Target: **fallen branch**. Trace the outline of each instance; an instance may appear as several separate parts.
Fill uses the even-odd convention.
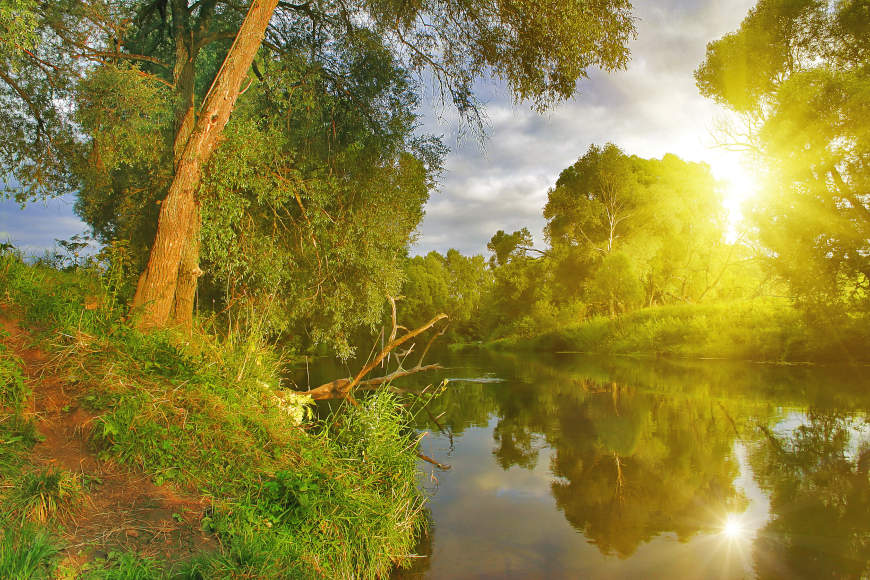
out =
[[[451,469],[451,466],[447,464],[442,464],[418,451],[416,456],[434,465],[440,469],[447,470]]]
[[[392,339],[376,357],[368,362],[357,374],[353,379],[345,378],[334,380],[312,389],[306,393],[316,400],[347,397],[356,386],[363,385],[369,386],[382,384],[398,378],[419,372],[441,368],[440,365],[422,365],[423,360],[435,338],[443,334],[444,330],[432,337],[423,352],[420,360],[416,366],[410,369],[399,369],[385,376],[363,381],[363,378],[378,366],[392,351],[406,342],[429,329],[441,320],[446,319],[447,315],[442,313],[434,317],[427,323],[397,338],[393,338],[397,332],[397,326],[394,321],[393,331],[390,335]]]

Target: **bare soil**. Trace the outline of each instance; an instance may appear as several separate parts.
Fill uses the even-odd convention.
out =
[[[214,537],[200,531],[200,523],[210,506],[206,498],[185,492],[170,484],[155,485],[149,477],[126,466],[101,459],[88,440],[95,417],[80,405],[78,397],[83,394],[51,372],[54,367],[47,353],[33,345],[29,335],[9,312],[0,310],[0,327],[9,335],[0,340],[23,360],[25,375],[33,392],[29,410],[35,418],[43,440],[33,447],[30,458],[30,467],[53,466],[81,474],[88,493],[74,512],[64,523],[64,551],[68,565],[80,564],[118,549],[129,550],[165,561],[181,561],[199,553],[215,551],[218,545]]]

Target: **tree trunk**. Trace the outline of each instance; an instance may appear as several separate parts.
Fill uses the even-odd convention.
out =
[[[194,125],[193,131],[183,148],[170,189],[161,207],[155,241],[145,270],[133,301],[133,309],[142,309],[138,324],[141,329],[165,327],[169,322],[178,289],[181,260],[186,247],[192,254],[194,247],[187,248],[192,234],[197,233],[195,223],[198,212],[195,195],[201,181],[202,170],[216,147],[238,97],[242,82],[264,37],[266,28],[279,0],[253,0],[243,23],[204,101],[201,113]]]
[[[199,202],[195,200],[192,221],[185,246],[182,253],[174,302],[171,315],[171,323],[180,327],[189,333],[192,329],[193,315],[198,279],[202,272],[199,265],[201,218]]]
[[[179,96],[176,112],[175,137],[173,145],[175,171],[179,167],[185,147],[193,131],[196,118],[195,75],[195,62],[199,52],[188,20],[179,16],[175,18],[177,24],[175,32],[176,52],[176,61],[174,73],[176,91]],[[202,273],[199,267],[201,217],[198,200],[194,200],[194,213],[190,230],[182,252],[177,285],[171,313],[171,323],[190,332],[192,327],[194,305],[198,278]],[[190,16],[185,11],[182,16]]]

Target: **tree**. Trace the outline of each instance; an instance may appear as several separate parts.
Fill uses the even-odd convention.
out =
[[[525,257],[527,252],[531,247],[533,242],[531,234],[527,228],[524,227],[508,235],[503,230],[499,230],[492,237],[487,244],[487,249],[493,254],[490,258],[490,267],[503,266],[512,260],[521,257]]]
[[[304,46],[327,72],[340,52],[333,51],[366,30],[382,39],[401,66],[411,71],[432,70],[444,97],[452,101],[466,117],[474,121],[479,107],[471,89],[474,79],[487,72],[506,80],[517,100],[529,99],[540,109],[574,93],[576,81],[593,65],[609,70],[625,66],[629,54],[625,44],[634,31],[627,0],[609,0],[590,6],[583,2],[552,2],[544,7],[505,2],[487,6],[441,2],[399,6],[387,2],[294,4],[283,2],[253,2],[240,26],[238,4],[216,0],[192,3],[179,0],[161,0],[124,5],[133,18],[103,18],[102,22],[137,23],[125,30],[118,26],[106,27],[107,34],[74,35],[67,32],[80,32],[65,18],[75,10],[100,6],[70,1],[40,4],[44,14],[58,15],[65,25],[52,28],[71,51],[92,60],[132,61],[136,69],[159,80],[166,80],[151,71],[154,66],[173,70],[173,90],[200,78],[200,64],[223,63],[205,83],[213,90],[194,94],[193,104],[183,97],[175,116],[174,152],[181,151],[167,188],[148,265],[140,283],[134,303],[143,309],[142,325],[163,327],[172,316],[181,323],[189,319],[191,289],[195,289],[198,222],[197,188],[201,182],[201,174],[217,144],[257,50],[267,60],[294,53]],[[160,27],[147,27],[146,22],[158,16],[173,27],[169,42],[158,43],[160,54],[132,53],[135,42],[161,36]],[[197,57],[198,50],[232,36],[237,39],[227,51],[218,50],[207,59]],[[29,156],[39,158],[39,149]]]
[[[204,99],[198,118],[193,122],[194,108],[188,107],[177,130],[174,146],[177,161],[173,178],[166,197],[161,204],[156,235],[147,266],[140,279],[133,301],[133,307],[143,309],[140,327],[148,328],[165,326],[173,313],[176,320],[185,324],[192,317],[193,299],[198,274],[199,236],[200,218],[195,195],[201,182],[203,166],[207,164],[215,150],[237,100],[244,80],[263,39],[278,0],[252,0],[249,10],[224,61]],[[176,68],[184,69],[183,60],[176,58]]]
[[[808,306],[833,306],[839,309],[870,309],[870,196],[866,195],[870,184],[870,128],[868,113],[868,7],[864,1],[762,0],[748,13],[738,30],[708,45],[706,58],[694,75],[701,93],[741,114],[749,129],[742,142],[766,160],[770,174],[763,194],[752,211],[762,245],[766,246],[770,266],[789,283],[794,298]]]
[[[544,213],[547,222],[545,233],[552,246],[554,282],[558,287],[558,295],[567,299],[581,297],[598,306],[599,310],[613,315],[627,307],[679,301],[698,301],[708,295],[721,282],[725,270],[732,265],[733,249],[724,240],[724,212],[715,182],[707,165],[686,162],[671,154],[649,160],[627,155],[613,144],[602,147],[593,146],[572,166],[562,171],[554,188],[549,191]]]
[[[592,144],[587,153],[572,166],[561,172],[555,187],[548,194],[548,201],[544,209],[544,217],[548,220],[545,233],[553,247],[564,246],[583,249],[586,253],[604,255],[611,253],[619,238],[625,236],[632,226],[630,222],[638,203],[639,186],[632,160],[613,144],[607,144],[603,148]]]
[[[296,346],[325,341],[347,355],[350,328],[379,322],[385,295],[399,293],[401,255],[419,219],[440,162],[441,146],[437,140],[415,134],[417,98],[409,73],[397,65],[381,38],[362,30],[341,47],[333,46],[329,71],[307,50],[259,61],[255,68],[264,81],[252,83],[240,98],[218,148],[205,169],[198,196],[202,217],[202,269],[206,272],[199,285],[200,304],[231,312],[233,320],[288,339]],[[173,174],[173,120],[176,100],[163,84],[123,67],[101,66],[87,77],[80,88],[78,114],[100,164],[84,164],[77,210],[107,243],[118,237],[132,241],[143,264],[156,229],[157,210]],[[210,62],[219,53],[212,44],[200,56]],[[153,134],[164,134],[163,147],[154,147]],[[204,91],[209,74],[196,83]]]
[[[404,326],[411,328],[420,326],[435,312],[447,313],[450,323],[449,338],[461,340],[481,339],[481,309],[483,300],[490,290],[492,283],[492,273],[487,268],[483,256],[478,255],[466,257],[453,248],[443,256],[436,252],[410,258],[405,265],[405,281],[402,287],[401,320]]]

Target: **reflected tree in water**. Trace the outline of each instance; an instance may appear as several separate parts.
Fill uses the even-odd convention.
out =
[[[556,448],[552,471],[560,478],[552,484],[552,493],[568,521],[596,544],[603,553],[628,557],[644,542],[666,532],[675,533],[682,542],[695,534],[715,527],[723,514],[744,507],[746,500],[733,486],[739,468],[733,456],[734,431],[722,413],[705,401],[658,397],[611,384],[604,392],[594,393],[581,408],[567,409],[562,413],[558,437],[550,443]]]
[[[772,519],[759,534],[754,546],[755,569],[762,578],[792,577],[813,578],[833,577],[850,578],[867,577],[870,572],[870,482],[867,475],[870,464],[870,421],[856,419],[836,413],[810,410],[804,423],[784,435],[764,427],[760,428],[762,441],[751,454],[752,465],[762,488],[770,493]]]

